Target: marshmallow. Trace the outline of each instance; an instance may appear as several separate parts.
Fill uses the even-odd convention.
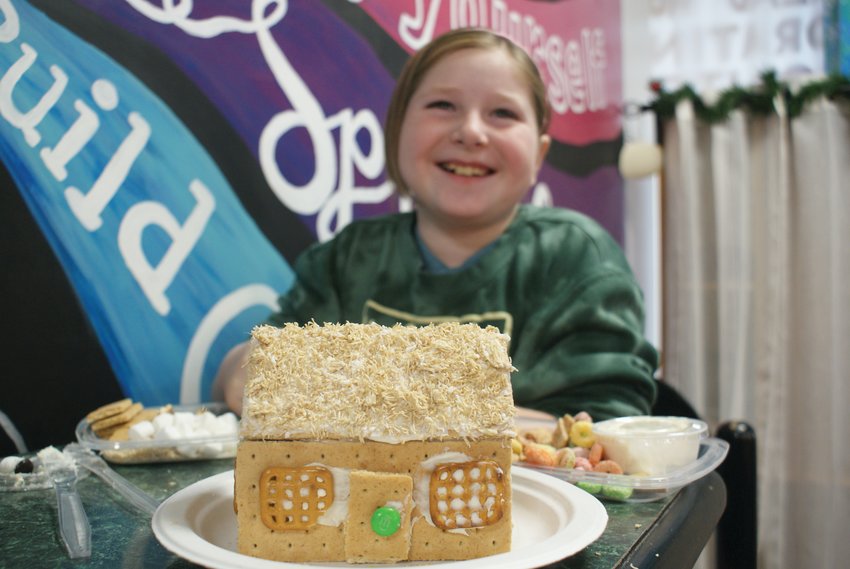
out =
[[[149,440],[154,437],[155,429],[154,424],[149,421],[142,421],[128,428],[128,440]]]
[[[218,416],[207,410],[202,413],[180,412],[159,414],[150,421],[142,421],[129,428],[128,438],[135,441],[152,440],[177,442],[176,451],[187,458],[215,458],[221,456],[232,456],[235,452],[236,443],[205,442],[209,439],[224,437],[236,438],[238,434],[238,418],[231,411]]]
[[[214,425],[212,429],[212,432],[218,435],[232,435],[234,436],[238,434],[238,420],[235,414],[231,412],[227,412],[217,417]]]
[[[179,440],[185,438],[182,432],[174,425],[171,425],[155,432],[154,438],[160,440],[170,440],[174,441]]]
[[[165,427],[172,426],[174,422],[174,415],[171,413],[161,413],[155,417],[152,422],[154,426],[157,431],[164,429]]]
[[[174,426],[178,429],[185,432],[189,432],[191,431],[195,421],[195,414],[188,412],[175,412],[174,415]]]
[[[8,474],[12,474],[21,458],[17,456],[7,456],[0,461],[0,473]]]

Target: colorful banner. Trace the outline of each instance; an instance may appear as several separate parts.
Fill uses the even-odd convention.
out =
[[[149,0],[0,0],[0,158],[64,269],[125,393],[148,404],[204,401],[224,353],[274,308],[276,296],[292,284],[291,263],[310,242],[327,240],[352,220],[404,209],[384,173],[383,120],[394,79],[408,55],[441,31],[464,26],[483,26],[507,35],[529,51],[545,78],[553,111],[553,147],[528,201],[585,211],[622,240],[622,182],[615,167],[620,144],[620,86],[619,0],[536,1],[532,0],[275,0],[156,2]]]
[[[244,338],[247,331],[276,305],[277,291],[285,290],[293,281],[290,267],[264,237],[236,199],[233,190],[202,146],[155,94],[115,62],[23,2],[1,2],[3,24],[0,30],[0,155],[65,270],[126,394],[149,403],[199,400],[208,391],[214,368],[208,354]]]
[[[616,138],[620,132],[619,110],[618,106],[622,96],[620,69],[620,4],[615,1],[544,2],[523,0],[432,0],[409,2],[381,2],[365,0],[360,4],[407,52],[412,53],[446,30],[467,27],[483,27],[506,36],[525,49],[536,63],[547,85],[553,120],[549,132],[555,140],[578,145]]]

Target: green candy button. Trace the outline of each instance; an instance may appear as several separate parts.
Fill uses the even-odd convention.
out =
[[[371,518],[371,526],[373,531],[380,536],[387,537],[392,535],[397,532],[401,525],[401,514],[394,508],[385,506],[376,509]]]

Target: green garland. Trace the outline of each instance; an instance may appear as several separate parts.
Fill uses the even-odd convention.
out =
[[[717,123],[727,119],[731,111],[742,108],[756,114],[766,115],[774,112],[774,100],[779,93],[784,98],[789,116],[794,117],[801,113],[807,103],[819,97],[850,99],[850,79],[841,75],[831,75],[822,80],[810,82],[794,93],[787,84],[778,81],[774,72],[770,71],[761,75],[761,84],[749,89],[734,86],[722,92],[714,104],[707,104],[689,84],[671,92],[666,91],[660,82],[652,81],[650,87],[658,96],[646,107],[662,119],[668,119],[674,117],[676,105],[682,100],[687,99],[692,101],[696,115],[702,120],[709,123]]]

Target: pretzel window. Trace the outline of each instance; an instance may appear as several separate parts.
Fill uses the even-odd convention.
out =
[[[501,468],[495,461],[472,461],[461,463],[448,463],[437,466],[430,476],[430,514],[435,526],[445,530],[453,529],[482,527],[498,522],[503,514],[505,490],[505,477]]]
[[[326,468],[318,466],[296,468],[270,467],[263,472],[260,479],[260,509],[262,522],[271,530],[305,530],[315,525],[320,517],[330,508],[334,498],[332,473]]]

